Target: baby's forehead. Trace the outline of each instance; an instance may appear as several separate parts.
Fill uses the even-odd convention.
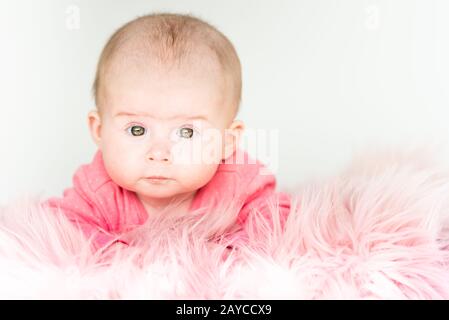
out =
[[[123,65],[111,70],[104,78],[104,83],[105,91],[109,93],[114,92],[126,93],[127,92],[135,93],[140,92],[157,94],[161,92],[168,94],[181,94],[185,91],[190,92],[193,94],[209,95],[215,91],[224,92],[226,88],[226,78],[221,70],[211,62],[209,66],[206,62],[201,64],[200,62],[182,66],[151,65],[127,66]]]
[[[161,53],[159,49],[154,49],[150,47],[131,43],[127,46],[123,46],[112,55],[105,67],[104,75],[113,74],[117,76],[129,73],[140,73],[144,72],[157,74],[161,73],[176,76],[193,76],[206,73],[224,75],[224,70],[215,52],[211,49],[204,45],[199,45],[186,51],[183,55],[177,55],[169,52]]]
[[[106,104],[111,108],[127,111],[145,111],[146,109],[158,111],[163,108],[162,113],[167,113],[167,116],[172,114],[209,113],[223,105],[225,98],[232,93],[227,91],[219,75],[207,70],[200,71],[152,69],[146,70],[130,71],[129,69],[118,74],[112,74],[108,77],[104,87],[104,96]]]
[[[217,100],[217,94],[231,94],[231,89],[227,82],[231,82],[224,74],[223,70],[218,63],[208,56],[207,52],[202,56],[194,56],[189,60],[185,60],[181,63],[169,62],[163,63],[151,57],[133,57],[128,55],[126,60],[115,59],[116,63],[113,60],[109,70],[103,77],[104,96],[126,96],[122,99],[129,99],[129,95],[144,95],[148,99],[155,95],[159,95],[163,93],[167,95],[176,95],[188,101],[191,97],[200,100]]]

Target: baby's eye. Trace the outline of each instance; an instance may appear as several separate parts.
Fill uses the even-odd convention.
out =
[[[127,130],[131,135],[136,136],[141,136],[145,134],[146,130],[145,128],[139,125],[132,125],[134,126],[130,126]]]
[[[181,138],[189,139],[192,138],[192,137],[194,133],[194,129],[192,128],[187,127],[183,127],[179,129],[178,134]]]

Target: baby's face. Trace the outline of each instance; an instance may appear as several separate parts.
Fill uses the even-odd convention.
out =
[[[195,191],[203,186],[213,177],[221,160],[230,155],[236,146],[236,140],[233,140],[233,146],[229,146],[229,133],[238,135],[243,128],[241,122],[230,119],[231,111],[229,94],[217,72],[204,70],[190,71],[152,69],[151,72],[130,71],[108,76],[101,119],[92,111],[89,116],[90,125],[93,136],[102,153],[106,169],[114,182],[124,188],[135,192],[142,197],[164,198]],[[152,176],[162,176],[170,179],[160,181],[148,179]]]

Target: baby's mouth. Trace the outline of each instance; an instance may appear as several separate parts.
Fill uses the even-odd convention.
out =
[[[145,178],[149,179],[170,179],[170,178],[163,176],[150,176]]]
[[[161,176],[148,176],[150,177],[146,177],[145,180],[149,181],[149,182],[157,184],[161,184],[166,183],[172,180],[174,179],[172,179],[167,177]]]

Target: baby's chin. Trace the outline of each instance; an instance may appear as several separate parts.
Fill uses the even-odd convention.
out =
[[[164,180],[158,181],[160,180],[141,179],[135,187],[133,191],[145,197],[162,198],[171,197],[177,194],[182,193],[182,190],[178,190],[179,188],[175,180]]]

